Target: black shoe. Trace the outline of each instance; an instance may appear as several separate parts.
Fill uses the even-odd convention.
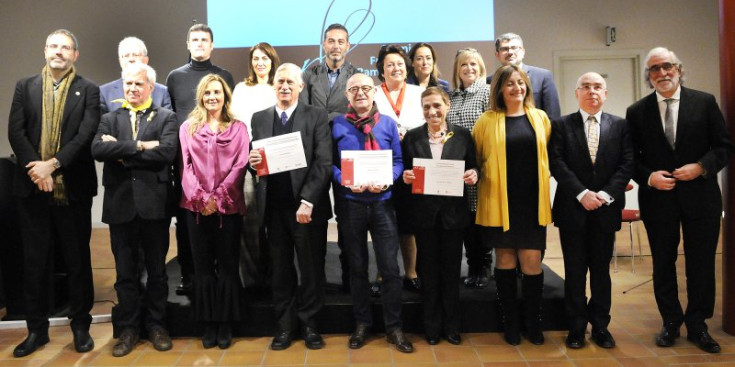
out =
[[[464,279],[463,284],[464,282],[465,287],[470,288],[474,288],[476,287],[478,278],[477,275],[473,274],[468,274],[468,276]]]
[[[125,328],[122,332],[113,347],[112,354],[115,357],[122,357],[129,354],[133,349],[139,340],[139,336],[137,330],[130,328]]]
[[[404,278],[403,281],[403,288],[406,290],[414,292],[420,292],[422,287],[421,283],[420,278],[416,277],[417,278]]]
[[[230,347],[232,343],[232,326],[228,323],[220,323],[219,326],[216,338],[217,344],[220,349],[226,349]]]
[[[292,340],[292,335],[290,331],[281,330],[274,337],[270,346],[271,350],[284,350],[288,348],[291,344]]]
[[[158,326],[151,329],[148,333],[148,338],[149,340],[157,351],[166,351],[171,350],[173,346],[171,338],[167,330],[162,327]]]
[[[303,339],[307,348],[313,350],[322,349],[325,344],[323,339],[319,333],[315,329],[310,327],[306,327],[304,331]]]
[[[445,339],[451,344],[456,345],[460,345],[461,343],[461,338],[460,334],[456,332],[451,332],[453,333],[448,333],[445,335]]]
[[[192,286],[192,282],[190,278],[182,275],[180,284],[176,287],[176,289],[175,293],[178,295],[189,295],[191,292]]]
[[[374,282],[376,283],[372,283],[370,287],[370,293],[371,297],[380,297],[381,293],[381,282]]]
[[[206,324],[202,338],[202,344],[203,348],[208,349],[213,348],[217,343],[217,333],[218,329],[216,324],[212,322]]]
[[[90,335],[88,330],[80,329],[72,330],[73,336],[73,341],[75,349],[78,353],[85,353],[91,351],[94,347],[94,342]]]
[[[699,348],[704,351],[710,353],[720,353],[721,349],[720,345],[709,335],[708,331],[704,330],[699,332],[687,333],[687,339],[695,344]]]
[[[436,345],[440,342],[441,338],[439,336],[435,335],[428,335],[428,333],[425,337],[426,340],[429,345]]]
[[[397,350],[403,353],[412,353],[414,350],[412,343],[406,338],[401,329],[395,329],[387,334],[387,340],[389,344],[394,344]]]
[[[476,288],[481,288],[479,289],[486,288],[489,284],[490,279],[489,275],[487,275],[486,271],[483,270],[483,271],[477,278],[475,285]]]
[[[662,328],[662,329],[656,338],[656,345],[660,347],[670,347],[674,345],[676,340],[680,335],[679,326],[667,325]]]
[[[568,348],[575,349],[582,349],[585,345],[585,335],[584,331],[570,331],[565,340],[565,344]]]
[[[614,348],[616,344],[615,340],[611,334],[605,327],[604,329],[593,329],[591,334],[591,338],[599,347],[607,349]]]
[[[362,324],[358,324],[355,331],[350,336],[348,345],[350,349],[358,349],[363,347],[366,341],[369,336],[369,326]]]
[[[17,346],[15,348],[13,352],[13,356],[17,358],[24,357],[29,355],[33,353],[39,347],[43,346],[49,342],[49,337],[47,332],[45,333],[29,332],[27,338]]]

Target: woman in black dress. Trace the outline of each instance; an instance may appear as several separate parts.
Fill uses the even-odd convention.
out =
[[[534,108],[531,87],[528,77],[522,69],[514,65],[506,65],[495,71],[491,86],[491,109],[480,116],[473,131],[482,176],[478,185],[478,201],[476,223],[483,226],[483,239],[495,248],[497,260],[495,276],[506,342],[512,345],[520,344],[519,303],[517,295],[516,266],[518,260],[523,274],[522,281],[523,314],[527,339],[534,344],[543,344],[544,338],[541,329],[541,308],[543,281],[541,262],[546,240],[546,225],[551,223],[551,214],[547,144],[550,133],[550,122],[544,111]]]

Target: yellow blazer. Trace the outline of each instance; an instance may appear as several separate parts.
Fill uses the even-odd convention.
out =
[[[478,166],[481,167],[482,176],[478,183],[478,197],[476,223],[483,226],[494,227],[502,227],[505,232],[510,228],[507,189],[505,116],[503,112],[487,111],[478,118],[472,133],[476,145]],[[539,189],[538,212],[538,224],[544,226],[552,222],[549,180],[550,176],[547,146],[551,131],[550,120],[544,111],[536,108],[524,108],[536,135],[537,147]]]

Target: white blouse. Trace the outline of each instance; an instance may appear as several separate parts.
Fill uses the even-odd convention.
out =
[[[272,85],[264,84],[257,84],[253,86],[248,86],[243,81],[236,85],[232,95],[231,109],[236,118],[246,124],[248,133],[252,139],[251,119],[254,113],[276,105],[276,94]]]
[[[407,84],[404,95],[400,118],[397,117],[393,109],[389,100],[385,94],[381,86],[376,86],[376,94],[374,100],[380,113],[392,117],[397,123],[399,133],[403,134],[408,130],[415,128],[424,124],[424,118],[421,103],[421,88],[415,85]]]

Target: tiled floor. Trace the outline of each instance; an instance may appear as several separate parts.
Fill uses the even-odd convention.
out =
[[[268,349],[270,338],[238,338],[230,349],[223,351],[216,349],[204,350],[199,339],[188,338],[175,340],[173,351],[156,352],[148,342],[139,344],[133,353],[123,358],[111,357],[112,329],[110,323],[94,324],[90,330],[97,346],[94,351],[84,354],[77,354],[71,345],[71,335],[66,327],[53,327],[50,332],[51,342],[29,357],[17,359],[12,357],[13,347],[25,337],[25,329],[0,330],[0,367],[21,366],[364,366],[565,366],[596,367],[621,366],[735,366],[735,338],[722,332],[721,281],[717,285],[718,299],[714,317],[709,323],[711,333],[722,346],[722,354],[712,355],[702,352],[682,337],[674,348],[659,348],[654,345],[654,336],[659,330],[661,322],[655,305],[651,282],[651,260],[648,254],[644,230],[639,234],[644,243],[644,257],[636,257],[636,273],[632,274],[628,233],[626,228],[618,234],[619,270],[613,274],[613,304],[611,330],[619,345],[609,351],[590,344],[582,350],[568,350],[564,345],[565,332],[546,332],[547,342],[541,347],[525,342],[517,347],[508,346],[497,333],[464,334],[462,346],[451,346],[445,342],[435,346],[428,346],[421,335],[409,335],[417,350],[412,354],[402,354],[391,348],[382,337],[375,337],[361,350],[350,350],[346,347],[348,335],[325,335],[326,348],[318,351],[307,350],[301,341],[284,351],[275,352]],[[105,230],[97,229],[93,236],[93,257],[96,297],[98,301],[116,299],[112,285],[114,281],[114,268]],[[556,272],[563,275],[563,265],[556,229],[549,229],[549,244],[545,263]],[[98,302],[93,313],[100,314],[109,313],[110,302]],[[682,259],[679,264],[679,281],[683,301],[684,272]],[[717,255],[717,274],[720,274],[721,253]],[[169,257],[175,256],[175,246],[171,246]]]

